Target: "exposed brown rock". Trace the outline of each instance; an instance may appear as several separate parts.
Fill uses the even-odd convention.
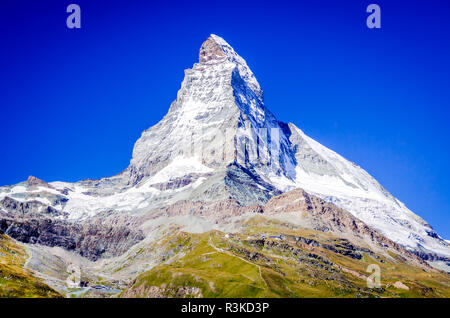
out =
[[[203,63],[207,62],[211,60],[216,60],[225,57],[225,54],[222,49],[220,45],[210,36],[202,45],[200,49],[199,58],[199,63]]]
[[[54,187],[51,186],[51,185],[44,181],[33,176],[29,176],[26,182],[27,182],[28,186],[32,187],[33,186],[41,186],[53,189]]]

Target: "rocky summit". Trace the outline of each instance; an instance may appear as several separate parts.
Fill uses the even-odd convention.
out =
[[[0,231],[4,245],[13,243],[27,252],[28,258],[19,264],[34,284],[43,284],[39,294],[93,297],[323,297],[377,296],[382,297],[448,297],[450,293],[450,245],[435,232],[430,225],[394,197],[363,169],[315,141],[293,124],[279,121],[265,105],[263,91],[247,64],[224,39],[212,34],[201,46],[198,63],[187,69],[176,98],[161,121],[143,132],[135,144],[129,166],[118,175],[97,180],[85,180],[74,183],[62,182],[46,182],[32,176],[18,184],[0,187]],[[374,264],[381,268],[381,284],[375,288],[368,286],[369,267]],[[71,286],[66,277],[72,277],[74,266],[78,275]],[[0,274],[0,291],[4,288]],[[17,290],[10,295],[21,295]]]

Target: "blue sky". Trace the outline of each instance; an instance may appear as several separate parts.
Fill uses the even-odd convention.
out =
[[[128,166],[133,145],[143,130],[159,121],[175,98],[186,69],[198,60],[199,46],[212,33],[222,36],[246,59],[265,92],[266,104],[280,120],[294,123],[316,140],[363,167],[412,210],[424,218],[444,237],[450,238],[450,123],[449,119],[450,93],[450,4],[446,1],[379,1],[198,1],[94,1],[78,0],[38,1],[2,0],[0,15],[0,131],[2,143],[0,185],[17,183],[32,175],[48,181],[73,181],[114,175]],[[69,3],[78,3],[82,11],[82,29],[72,31],[65,26],[66,8]],[[382,11],[382,29],[367,29],[365,7],[371,3],[379,4]]]

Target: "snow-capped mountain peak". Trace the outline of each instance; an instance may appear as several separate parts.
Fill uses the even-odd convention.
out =
[[[88,180],[73,184],[60,182],[51,183],[50,187],[36,186],[36,180],[0,189],[0,201],[6,200],[3,204],[4,210],[31,202],[42,211],[49,208],[59,218],[75,220],[88,218],[106,213],[114,213],[132,215],[153,213],[157,208],[163,208],[177,202],[222,202],[233,199],[241,206],[264,205],[271,197],[293,189],[300,188],[347,211],[380,233],[419,255],[425,259],[450,261],[450,248],[425,221],[411,211],[379,184],[376,180],[360,167],[315,141],[294,125],[280,122],[264,104],[263,92],[255,76],[246,63],[227,42],[218,36],[212,35],[201,45],[198,63],[187,69],[176,98],[161,121],[143,132],[135,144],[129,167],[117,176],[96,181]]]
[[[263,93],[260,86],[253,73],[248,66],[245,60],[235,52],[235,50],[222,38],[212,33],[209,38],[203,43],[200,49],[199,60],[199,64],[205,64],[218,62],[226,60],[236,65],[240,75],[250,87],[262,103],[263,101]]]
[[[263,93],[257,80],[245,61],[223,38],[212,34],[200,47],[199,62],[185,72],[185,77],[175,100],[163,120],[145,132],[136,144],[129,170],[133,181],[153,175],[181,154],[186,158],[195,157],[212,169],[223,169],[234,162],[252,172],[254,181],[267,192],[264,197],[269,198],[274,189],[286,191],[296,188],[301,188],[347,210],[366,223],[411,250],[424,254],[434,254],[450,258],[450,248],[424,220],[409,210],[405,205],[395,198],[371,176],[360,167],[315,141],[294,125],[279,122],[264,104]]]
[[[131,162],[128,171],[131,175],[131,183],[134,184],[153,175],[157,171],[170,163],[172,159],[181,155],[187,158],[196,157],[206,164],[216,168],[224,167],[235,161],[245,165],[255,165],[253,158],[270,162],[264,169],[278,175],[282,174],[287,176],[294,171],[294,159],[290,152],[289,140],[280,132],[281,128],[275,117],[265,106],[263,100],[263,93],[254,75],[243,58],[239,56],[229,44],[216,35],[212,35],[200,46],[199,63],[195,63],[191,69],[185,70],[185,76],[180,89],[166,116],[156,125],[145,131],[135,145]]]

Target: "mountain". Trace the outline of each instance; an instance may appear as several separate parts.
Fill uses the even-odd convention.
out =
[[[143,132],[134,147],[130,165],[119,175],[98,180],[85,180],[74,183],[60,182],[45,182],[34,177],[15,185],[0,187],[0,232],[26,244],[31,251],[32,260],[28,265],[63,294],[68,292],[61,284],[65,265],[75,262],[86,269],[86,275],[91,279],[106,279],[127,287],[123,295],[177,295],[179,286],[175,284],[172,290],[149,287],[133,278],[150,276],[158,281],[157,274],[144,274],[168,263],[177,262],[188,254],[186,247],[208,249],[243,259],[253,265],[277,271],[273,265],[275,254],[287,252],[290,258],[300,257],[306,265],[321,268],[320,277],[344,271],[340,256],[357,265],[344,273],[352,275],[372,258],[382,265],[404,263],[408,272],[417,271],[436,273],[430,266],[450,271],[450,246],[427,223],[394,197],[363,169],[313,140],[293,124],[280,122],[265,105],[263,91],[249,67],[227,42],[213,34],[201,45],[198,64],[187,70],[176,99],[160,122]],[[205,295],[205,288],[198,286],[183,286],[181,295]],[[267,231],[283,239],[283,247],[261,238]],[[262,253],[257,261],[249,255],[270,243],[275,251]],[[350,290],[348,294],[356,295],[361,288],[341,277]],[[276,293],[269,287],[263,295],[287,296],[285,292]],[[428,287],[413,283],[419,296]],[[164,237],[171,237],[172,241],[163,247],[159,246]],[[219,248],[208,240],[208,236],[225,246]],[[208,295],[220,296],[227,293],[216,293],[208,286]],[[385,271],[396,277],[394,264]],[[244,289],[246,296],[253,288],[250,282]],[[438,281],[448,281],[447,274],[440,274]],[[438,287],[443,289],[433,296],[445,295],[446,287]],[[289,262],[285,265],[291,272],[295,266]],[[321,252],[312,254],[310,245]],[[228,233],[220,239],[218,233]]]

